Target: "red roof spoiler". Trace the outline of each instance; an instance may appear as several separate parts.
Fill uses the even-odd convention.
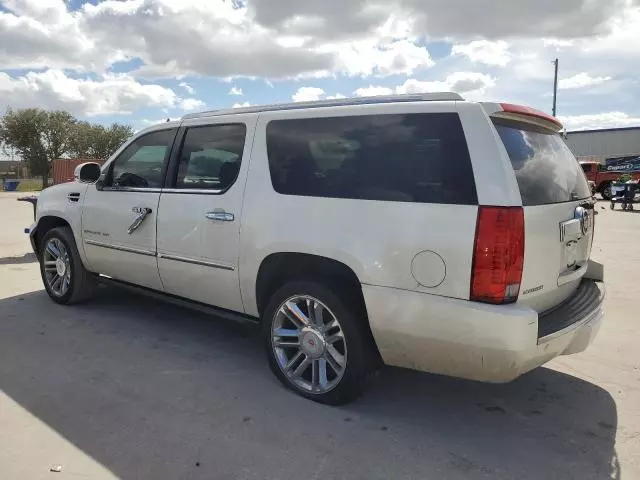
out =
[[[502,108],[502,112],[496,112],[491,116],[506,117],[512,118],[515,116],[523,116],[528,117],[545,127],[557,131],[562,130],[563,126],[561,122],[555,117],[546,113],[529,107],[505,103],[499,103],[500,107]]]

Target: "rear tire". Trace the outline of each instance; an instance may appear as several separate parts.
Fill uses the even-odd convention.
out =
[[[67,227],[58,227],[47,231],[41,242],[40,265],[41,275],[46,292],[54,302],[61,304],[73,304],[88,300],[94,294],[97,287],[97,279],[95,275],[87,271],[82,263],[71,228]]]
[[[375,363],[374,350],[366,323],[366,317],[357,306],[357,302],[336,293],[324,285],[311,281],[294,281],[284,285],[272,295],[263,313],[262,320],[262,335],[270,367],[283,385],[304,397],[323,404],[340,405],[352,401],[362,393],[368,375]]]

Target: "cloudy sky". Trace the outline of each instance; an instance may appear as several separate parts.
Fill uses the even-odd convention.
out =
[[[80,117],[103,123],[118,121],[140,128],[167,118],[177,118],[189,111],[247,105],[348,96],[454,90],[469,99],[508,101],[551,111],[554,57],[560,59],[558,114],[569,130],[601,127],[640,125],[640,0],[165,0],[0,0],[0,110],[35,106],[68,110]]]

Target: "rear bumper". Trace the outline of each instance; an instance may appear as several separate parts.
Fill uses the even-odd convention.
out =
[[[604,285],[584,278],[580,287],[569,300],[551,313],[542,317],[572,315],[570,321],[559,322],[560,328],[544,336],[538,337],[539,323],[538,313],[527,307],[512,305],[497,306],[389,288],[363,285],[363,291],[373,335],[384,362],[391,365],[487,382],[507,382],[559,355],[577,353],[584,350],[594,340],[603,318]],[[585,288],[592,297],[588,308],[577,309],[574,299],[584,294]]]

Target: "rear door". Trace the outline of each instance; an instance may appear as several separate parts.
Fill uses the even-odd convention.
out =
[[[247,114],[230,117],[199,118],[186,120],[182,125],[184,131],[178,153],[172,160],[168,183],[170,188],[163,189],[160,199],[157,229],[158,269],[166,292],[200,302],[235,311],[244,311],[238,281],[238,256],[241,212],[244,188],[248,171],[251,144],[256,120],[255,115]]]
[[[593,203],[590,190],[581,167],[557,131],[558,126],[524,115],[510,114],[507,119],[498,114],[492,116],[492,121],[515,175],[523,206],[525,222],[525,249],[524,266],[518,302],[528,305],[541,313],[560,303],[574,292],[586,270],[590,254],[593,234]]]

